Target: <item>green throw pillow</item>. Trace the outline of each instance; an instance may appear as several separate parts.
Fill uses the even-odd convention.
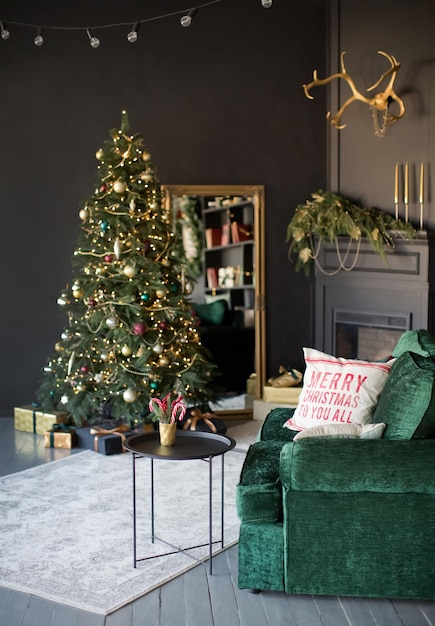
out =
[[[409,351],[426,357],[430,356],[435,358],[435,339],[426,329],[420,329],[418,330],[414,330],[406,331],[400,338],[394,349],[393,354],[394,357],[400,357],[405,352]]]
[[[226,300],[222,299],[219,299],[215,301],[210,303],[196,303],[192,304],[192,306],[199,318],[206,324],[221,325],[223,322],[228,306]]]
[[[394,363],[380,396],[374,413],[373,422],[383,422],[387,424],[383,439],[431,438],[435,436],[435,399],[434,395],[435,367],[435,362],[432,358],[423,356],[410,352],[404,352]]]

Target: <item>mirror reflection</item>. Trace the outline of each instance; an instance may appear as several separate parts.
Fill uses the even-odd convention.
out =
[[[202,343],[209,351],[219,373],[216,383],[224,390],[218,408],[250,412],[254,398],[260,398],[265,379],[265,322],[264,299],[264,186],[184,185],[167,185],[163,187],[166,202],[171,207],[179,245],[179,258],[184,260],[186,289],[191,295],[192,306],[200,319],[199,331]]]

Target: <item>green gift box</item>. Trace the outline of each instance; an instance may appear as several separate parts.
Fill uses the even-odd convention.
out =
[[[32,405],[25,405],[23,406],[14,408],[14,425],[15,429],[27,432],[30,432],[42,435],[47,431],[49,431],[55,423],[60,424],[69,424],[69,414],[65,411],[56,411],[44,412],[40,407]]]

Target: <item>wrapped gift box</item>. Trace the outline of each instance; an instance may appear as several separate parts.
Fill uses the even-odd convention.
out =
[[[76,444],[76,433],[75,429],[69,428],[65,425],[64,428],[52,428],[51,430],[44,433],[44,447],[49,448],[56,448],[69,449],[73,448]]]
[[[123,441],[128,437],[138,433],[126,425],[122,424],[113,428],[113,424],[103,424],[96,426],[85,427],[76,429],[77,443],[78,447],[84,448],[98,452],[105,455],[119,454],[125,451],[122,446]]]
[[[24,405],[23,407],[14,407],[14,426],[16,430],[35,433],[43,435],[45,432],[50,430],[54,424],[69,424],[69,416],[67,412],[63,411],[57,411],[45,412],[40,409],[42,408],[32,405]]]
[[[298,403],[300,394],[302,390],[302,387],[290,387],[286,388],[284,387],[278,388],[280,387],[265,386],[263,389],[263,401],[268,402],[287,404],[296,406]]]

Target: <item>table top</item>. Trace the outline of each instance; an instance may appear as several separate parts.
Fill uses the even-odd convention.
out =
[[[177,430],[175,445],[166,447],[160,445],[159,436],[158,432],[145,433],[128,437],[123,443],[123,447],[127,450],[134,453],[139,456],[158,459],[179,460],[183,460],[202,459],[217,456],[224,454],[233,448],[236,444],[235,440],[228,436],[211,433],[192,431]]]

